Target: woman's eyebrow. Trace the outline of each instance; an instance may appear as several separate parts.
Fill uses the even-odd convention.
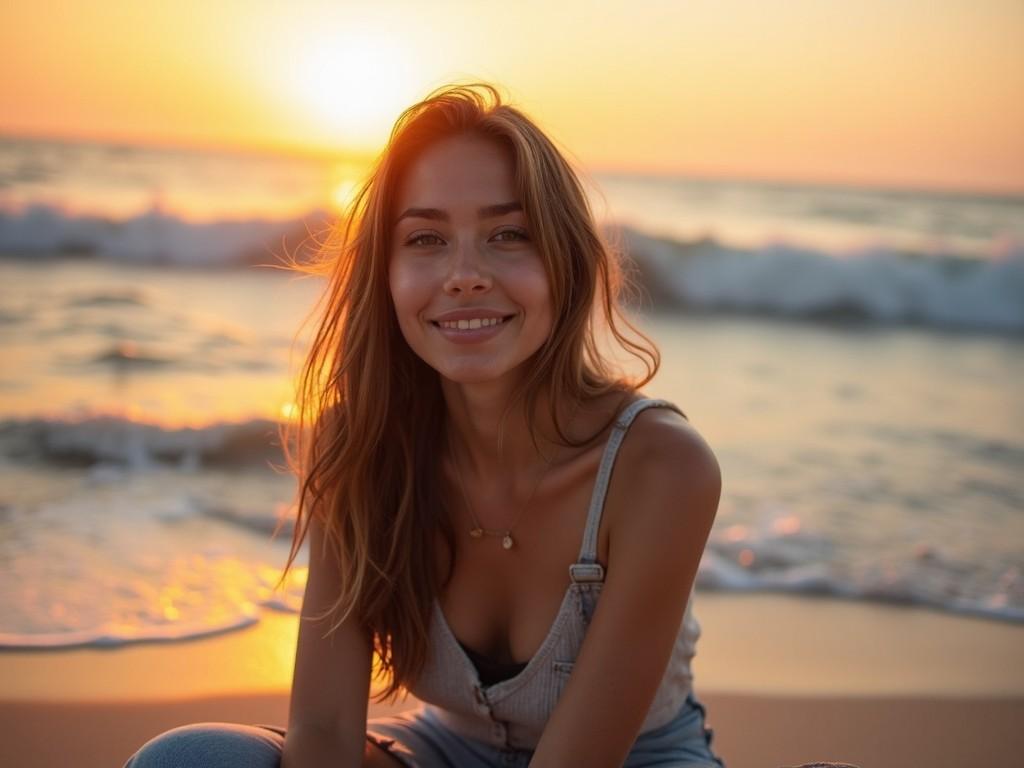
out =
[[[394,221],[395,226],[405,218],[421,218],[440,221],[450,221],[450,216],[446,211],[434,208],[419,208],[409,207]],[[517,201],[484,206],[478,209],[477,213],[479,218],[492,218],[514,212],[523,210],[522,205]]]

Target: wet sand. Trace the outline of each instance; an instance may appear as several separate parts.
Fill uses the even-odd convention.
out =
[[[694,665],[696,694],[707,708],[714,748],[730,768],[777,767],[824,759],[847,761],[865,767],[1014,765],[1024,747],[1024,626],[905,608],[826,599],[698,593],[694,610],[703,630]],[[192,722],[215,721],[285,725],[298,617],[268,612],[256,627],[184,643],[144,644],[122,648],[0,653],[0,766],[120,766],[139,745],[165,729]],[[370,717],[419,705],[412,698],[391,707],[371,705]]]

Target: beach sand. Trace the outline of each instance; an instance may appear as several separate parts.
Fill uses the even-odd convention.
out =
[[[730,768],[773,768],[824,759],[851,762],[865,768],[1018,765],[1024,745],[1024,627],[1001,622],[952,616],[927,610],[826,599],[697,592],[694,610],[703,630],[694,664],[696,694],[708,709],[707,725],[714,730],[713,747]],[[298,617],[268,612],[258,625],[232,633],[180,643],[149,643],[108,650],[0,651],[0,766],[83,767],[120,766],[137,747],[163,730],[187,723],[213,721],[285,725]],[[412,698],[392,706],[371,705],[370,717],[419,705]]]

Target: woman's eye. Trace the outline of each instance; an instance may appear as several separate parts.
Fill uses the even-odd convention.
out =
[[[406,243],[406,245],[420,245],[427,246],[436,245],[441,242],[440,238],[433,234],[427,233],[420,233],[422,234],[413,235]],[[435,241],[437,242],[431,242],[431,240]]]
[[[528,240],[529,239],[525,231],[518,229],[507,229],[496,233],[494,237],[502,241]],[[503,237],[507,235],[508,237]]]

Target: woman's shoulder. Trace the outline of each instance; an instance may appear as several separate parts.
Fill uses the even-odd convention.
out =
[[[635,415],[621,446],[616,461],[614,486],[618,486],[616,495],[632,509],[640,508],[651,509],[650,514],[671,514],[670,509],[658,509],[684,507],[701,510],[713,515],[717,505],[721,487],[721,470],[714,452],[706,439],[687,417],[669,407],[647,407]],[[637,394],[625,407],[646,398]],[[671,499],[683,504],[666,504]]]
[[[618,404],[616,418],[620,419],[628,410],[638,408],[630,421],[622,451],[629,449],[630,453],[653,454],[700,448],[710,451],[710,447],[690,420],[685,410],[676,403],[662,398],[652,397],[636,390],[623,396]],[[638,405],[643,402],[650,403],[645,408]]]

